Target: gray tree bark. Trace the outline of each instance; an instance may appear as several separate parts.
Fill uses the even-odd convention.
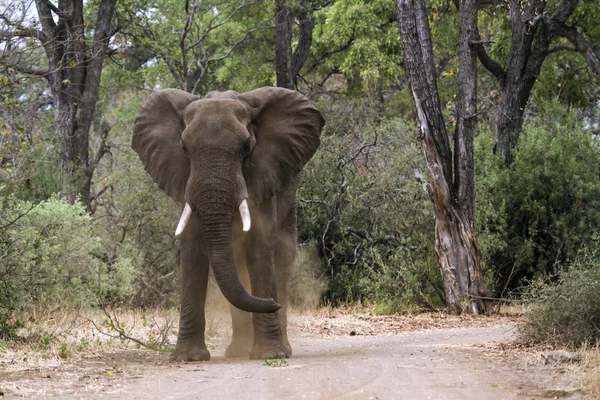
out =
[[[459,17],[459,35],[461,42],[459,53],[460,79],[457,130],[455,137],[456,163],[453,175],[452,155],[441,109],[437,87],[430,28],[423,0],[397,0],[397,14],[402,39],[404,63],[416,107],[420,144],[426,162],[428,187],[428,193],[433,206],[435,225],[435,245],[441,272],[447,308],[458,313],[481,313],[490,312],[491,308],[487,299],[490,295],[481,271],[479,253],[473,228],[474,195],[473,140],[476,123],[476,86],[475,53],[467,39],[475,33],[477,17],[477,0],[460,0]]]
[[[48,70],[43,71],[32,68],[26,65],[15,64],[9,65],[22,73],[40,75],[48,80],[52,97],[55,131],[62,139],[63,184],[65,192],[73,203],[78,196],[90,211],[91,209],[91,180],[96,165],[106,150],[103,145],[94,159],[90,159],[89,144],[89,135],[95,106],[98,99],[102,67],[109,40],[112,35],[111,22],[117,0],[102,0],[99,5],[92,44],[86,42],[84,28],[84,8],[82,0],[60,0],[57,6],[46,0],[36,0],[35,2],[42,30],[38,31],[30,29],[26,36],[37,39],[43,47],[47,58]]]
[[[539,76],[543,64],[549,52],[552,40],[558,35],[566,37],[586,59],[595,77],[600,81],[600,61],[590,45],[574,26],[567,26],[566,22],[576,9],[580,0],[562,0],[553,11],[547,9],[547,2],[543,0],[508,0],[507,4],[512,33],[509,53],[505,69],[488,55],[477,31],[474,37],[472,43],[483,66],[497,78],[500,84],[500,106],[497,114],[496,133],[497,145],[504,155],[507,164],[511,164],[513,157],[512,152],[517,144],[523,123],[523,115],[534,85]]]
[[[277,86],[293,90],[295,86],[297,76],[308,57],[312,41],[312,34],[314,25],[312,19],[312,10],[309,9],[309,0],[301,0],[297,9],[288,6],[288,0],[276,0],[275,56],[276,66]],[[298,43],[294,51],[292,52],[293,27],[294,17],[298,20],[299,30]]]

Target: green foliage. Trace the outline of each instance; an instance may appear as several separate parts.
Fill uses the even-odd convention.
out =
[[[328,119],[320,150],[305,169],[300,197],[299,235],[301,242],[315,243],[329,277],[328,300],[335,302],[382,302],[406,304],[413,302],[425,308],[438,303],[439,273],[434,253],[430,209],[426,194],[414,178],[414,169],[421,169],[422,157],[411,136],[413,131],[398,119],[379,123],[375,109],[365,105],[364,101],[359,103],[337,101],[320,105]]]
[[[101,242],[92,218],[79,203],[72,205],[56,195],[37,204],[20,200],[13,195],[0,198],[0,223],[3,228],[0,232],[0,280],[2,288],[0,296],[0,336],[7,337],[14,336],[15,329],[22,326],[17,312],[37,306],[52,307],[70,306],[87,307],[96,305],[107,300],[128,298],[132,292],[132,281],[136,273],[127,257],[118,257],[111,263],[105,263],[99,255]]]
[[[104,159],[96,170],[98,188],[108,188],[103,195],[94,215],[96,228],[101,240],[101,253],[106,261],[119,267],[119,271],[130,271],[122,277],[129,280],[129,294],[125,299],[132,306],[145,306],[172,305],[177,302],[179,282],[178,247],[174,233],[180,214],[178,206],[157,187],[144,169],[137,155],[130,147],[131,133],[135,118],[147,94],[128,91],[114,96],[114,102],[123,106],[107,109],[103,116],[113,127],[111,156]]]
[[[176,87],[197,93],[206,93],[213,90],[232,89],[243,91],[253,88],[257,85],[274,85],[274,68],[270,57],[264,57],[272,49],[273,33],[270,20],[274,14],[274,8],[271,2],[209,0],[205,1],[184,2],[169,0],[158,0],[149,5],[146,1],[130,0],[123,4],[123,16],[124,34],[119,43],[125,51],[122,55],[124,64],[131,70],[145,69],[146,83],[153,87],[157,84],[162,87]]]
[[[63,342],[59,347],[58,352],[58,356],[62,359],[68,359],[71,354],[70,349],[69,351],[67,343]]]
[[[58,139],[51,134],[52,129],[49,112],[45,111],[33,112],[31,102],[40,102],[37,98],[29,99],[30,93],[40,91],[44,88],[37,78],[22,79],[20,85],[15,84],[14,70],[10,75],[13,80],[5,85],[0,84],[0,151],[0,193],[11,193],[20,198],[24,198],[34,201],[39,201],[47,198],[52,194],[60,191],[59,177],[60,157],[56,149]],[[0,83],[7,77],[0,74]]]
[[[2,200],[1,208],[5,211],[2,219],[10,224],[4,232],[2,246],[2,263],[0,275],[18,294],[18,298],[23,307],[35,302],[40,303],[60,304],[64,301],[83,305],[93,303],[95,288],[102,288],[105,283],[96,281],[101,265],[92,255],[98,248],[98,240],[92,231],[91,218],[80,205],[70,205],[64,200],[54,196],[38,204],[18,200],[13,196]]]
[[[289,365],[287,360],[282,358],[283,359],[277,359],[267,360],[263,361],[261,365],[263,366],[276,367],[286,367]]]
[[[478,201],[477,218],[479,239],[488,269],[493,269],[496,288],[500,293],[516,287],[525,280],[549,273],[555,274],[560,266],[572,261],[580,249],[590,244],[596,226],[600,225],[600,148],[597,141],[567,114],[555,109],[552,121],[538,119],[526,127],[513,164],[507,169],[499,158],[492,156],[489,133],[480,135],[477,139],[477,150],[478,158],[476,164]]]
[[[562,271],[557,282],[552,283],[534,282],[528,292],[528,307],[519,328],[521,335],[527,340],[561,346],[569,346],[578,347],[585,343],[593,345],[600,340],[600,243],[597,239],[589,248],[581,251],[577,258],[568,270]]]
[[[339,70],[349,82],[350,89],[356,92],[372,89],[383,83],[397,80],[400,70],[401,51],[398,28],[395,18],[395,4],[386,0],[338,0],[328,7],[323,8],[314,14],[315,27],[312,47],[316,60],[309,59],[306,66],[310,70],[317,69],[320,77]],[[333,55],[327,56],[333,51]]]
[[[91,236],[90,227],[90,217],[84,212],[82,207],[71,207],[65,201],[55,197],[36,205],[29,202],[17,200],[14,196],[0,197],[0,224],[4,227],[0,232],[0,280],[2,288],[0,296],[0,337],[14,337],[15,329],[22,326],[15,313],[34,303],[59,304],[66,300],[75,304],[89,303],[91,293],[84,284],[96,275],[92,271],[100,265],[91,257],[90,252],[95,250],[97,243]]]

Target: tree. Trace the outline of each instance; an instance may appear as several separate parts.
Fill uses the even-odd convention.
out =
[[[312,41],[313,31],[312,9],[310,9],[310,0],[301,0],[297,9],[288,6],[288,0],[275,0],[276,7],[275,10],[276,16],[275,39],[275,58],[277,82],[277,86],[293,90],[296,83],[296,78],[305,62],[308,57]],[[298,20],[299,30],[296,48],[292,51],[293,26],[294,16]]]
[[[451,150],[441,108],[437,86],[431,33],[424,0],[397,0],[398,18],[403,49],[404,64],[416,107],[420,145],[425,158],[427,173],[427,191],[433,206],[435,225],[435,245],[442,276],[445,298],[448,308],[456,312],[481,313],[490,311],[487,299],[489,294],[480,266],[480,259],[473,226],[474,197],[473,141],[476,125],[477,104],[476,99],[477,78],[476,69],[476,55],[470,43],[476,29],[478,0],[459,0],[459,81],[456,131],[454,137],[454,170]]]
[[[265,4],[259,0],[206,1],[194,0],[178,1],[160,0],[157,9],[151,13],[144,12],[148,5],[143,1],[126,11],[125,19],[127,27],[123,31],[124,37],[134,43],[132,47],[126,39],[123,52],[141,54],[140,65],[150,60],[158,59],[163,61],[176,85],[179,89],[192,93],[198,93],[215,89],[206,84],[209,71],[232,56],[235,50],[240,48],[256,31],[273,28],[269,17],[260,19],[265,13],[261,8],[256,6]]]
[[[107,150],[104,145],[108,130],[106,130],[100,147],[94,156],[90,157],[90,131],[95,106],[98,98],[102,68],[106,51],[113,33],[111,26],[116,0],[100,0],[95,15],[94,24],[85,21],[86,11],[83,0],[63,0],[56,5],[49,0],[35,0],[36,18],[31,18],[30,3],[10,4],[0,13],[2,24],[0,40],[3,44],[0,64],[21,74],[39,76],[48,81],[52,98],[55,132],[62,139],[63,186],[72,204],[78,195],[89,210],[92,199],[91,184],[94,169]],[[45,57],[42,62],[27,55],[30,48],[42,46]]]
[[[501,93],[496,125],[497,131],[496,135],[497,145],[505,156],[507,163],[512,163],[511,152],[516,146],[523,123],[523,116],[534,85],[539,77],[544,62],[549,54],[560,51],[571,50],[577,51],[585,58],[593,75],[600,81],[600,60],[596,52],[576,25],[566,23],[578,8],[579,0],[563,0],[555,3],[554,7],[545,0],[509,0],[498,6],[495,1],[488,2],[494,7],[501,7],[505,9],[510,23],[510,47],[504,66],[489,55],[485,47],[493,42],[482,40],[478,28],[470,42],[477,52],[478,57],[483,66],[498,80]],[[562,37],[567,39],[575,47],[561,46],[549,47]],[[590,8],[594,2],[586,2]]]
[[[302,79],[307,81],[315,89],[331,89],[331,85],[327,85],[330,78],[342,75],[346,81],[349,94],[359,95],[376,89],[380,93],[385,89],[390,89],[390,82],[397,83],[401,73],[401,48],[398,38],[398,30],[395,3],[387,0],[373,0],[366,2],[362,0],[336,0],[326,7],[321,8],[313,13],[314,31],[310,54],[302,74]]]

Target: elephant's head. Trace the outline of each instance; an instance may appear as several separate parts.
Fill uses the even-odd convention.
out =
[[[235,265],[232,240],[233,218],[238,209],[242,215],[243,229],[250,230],[250,216],[247,205],[247,198],[257,203],[269,198],[291,183],[317,149],[324,121],[319,111],[301,94],[287,89],[268,87],[241,94],[231,91],[210,93],[203,99],[180,90],[169,89],[156,92],[146,101],[135,122],[132,145],[144,164],[145,168],[162,190],[185,207],[176,233],[183,231],[191,213],[197,213],[203,230],[208,249],[209,260],[219,287],[228,301],[238,308],[250,312],[274,312],[280,307],[274,300],[254,297],[247,293],[240,282]]]

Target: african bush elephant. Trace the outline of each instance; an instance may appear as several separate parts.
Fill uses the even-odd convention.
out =
[[[297,225],[296,194],[301,170],[319,146],[324,120],[320,112],[300,92],[274,87],[265,87],[241,94],[234,91],[209,93],[203,98],[175,89],[157,90],[144,104],[135,121],[132,143],[147,171],[162,190],[184,207],[177,230],[180,240],[180,259],[182,271],[182,299],[178,337],[171,359],[188,361],[209,360],[210,356],[205,344],[205,320],[204,309],[210,265],[219,288],[232,306],[233,336],[225,356],[249,356],[253,359],[289,357],[292,352],[287,336],[286,308],[289,276],[296,255]],[[248,275],[252,296],[244,287],[248,288]]]

